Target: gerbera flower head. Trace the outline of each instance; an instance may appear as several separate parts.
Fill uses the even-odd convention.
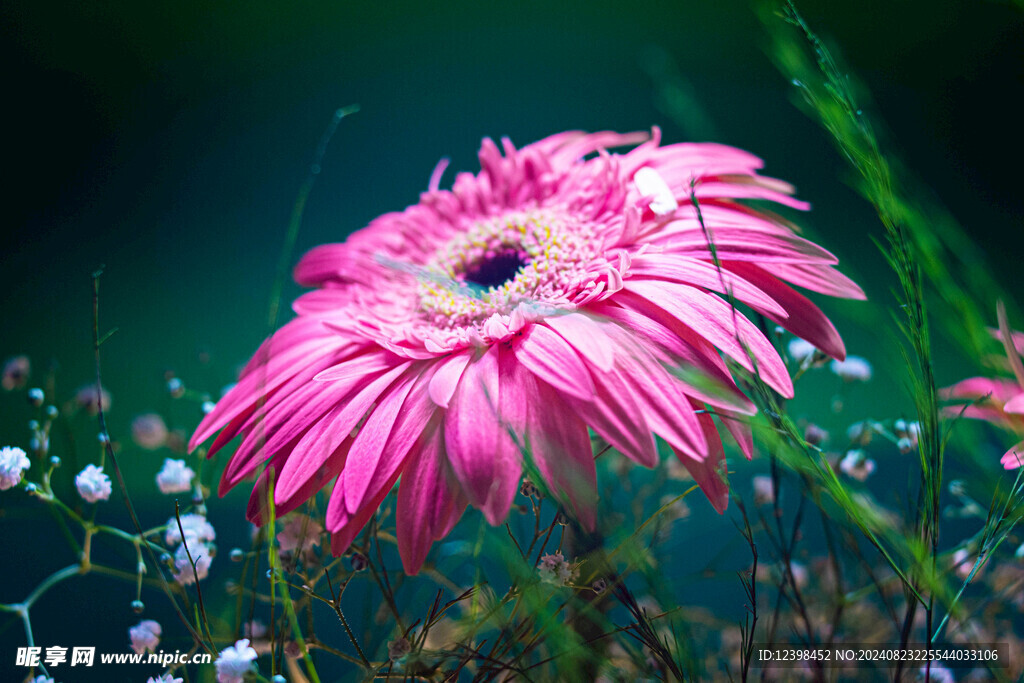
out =
[[[723,475],[724,449],[710,407],[749,458],[752,452],[751,432],[737,416],[756,412],[734,381],[725,358],[753,373],[785,397],[794,393],[785,363],[759,328],[729,302],[740,302],[835,358],[845,358],[844,344],[828,318],[791,284],[835,297],[864,298],[860,288],[835,270],[833,255],[797,234],[787,220],[739,202],[758,199],[805,210],[786,183],[757,174],[763,162],[744,151],[716,144],[661,144],[657,128],[652,135],[566,132],[516,150],[509,140],[482,142],[480,173],[458,173],[451,190],[440,190],[441,165],[417,205],[379,217],[342,243],[319,246],[304,256],[293,273],[298,283],[316,288],[294,302],[298,316],[266,341],[191,439],[193,448],[221,430],[209,451],[214,453],[237,435],[244,437],[221,478],[222,493],[268,464],[260,475],[249,506],[249,519],[260,522],[270,480],[278,514],[286,514],[334,480],[325,520],[335,554],[344,551],[400,477],[397,514],[399,548],[407,571],[418,572],[432,542],[446,535],[469,503],[495,525],[506,517],[524,471],[586,528],[595,527],[596,475],[588,427],[636,462],[652,467],[658,461],[654,433],[668,443],[720,512],[729,500]],[[624,154],[607,150],[640,144]]]
[[[974,377],[963,380],[943,390],[944,397],[962,403],[969,401],[966,405],[948,407],[951,414],[990,422],[1018,434],[1024,434],[1024,338],[1024,334],[1010,329],[1004,307],[1000,301],[997,311],[1000,329],[992,330],[993,335],[1002,342],[1008,365],[1015,379],[980,377]],[[1024,440],[1008,450],[1002,457],[1000,462],[1006,470],[1018,469],[1024,462]]]

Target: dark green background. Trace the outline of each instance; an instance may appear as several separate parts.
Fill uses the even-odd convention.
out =
[[[661,124],[667,141],[712,139],[748,149],[766,159],[766,173],[792,181],[815,208],[804,222],[870,295],[873,304],[825,303],[838,320],[851,352],[867,356],[884,369],[872,387],[853,394],[851,415],[894,416],[911,407],[901,383],[883,371],[897,359],[887,322],[890,280],[870,238],[880,232],[871,210],[844,183],[847,171],[823,134],[791,104],[791,88],[765,55],[766,36],[747,2],[548,3],[245,3],[35,2],[11,1],[0,7],[5,179],[0,185],[5,213],[0,248],[3,312],[0,357],[28,352],[39,370],[56,359],[61,398],[91,377],[91,271],[103,263],[103,326],[121,328],[105,348],[105,382],[114,395],[112,430],[123,437],[134,413],[167,408],[162,372],[173,368],[196,390],[217,392],[265,334],[267,302],[289,212],[322,131],[336,107],[358,103],[363,111],[343,121],[331,145],[299,235],[297,253],[322,242],[339,240],[380,213],[415,202],[438,158],[450,155],[455,170],[473,170],[480,137],[508,135],[519,145],[564,129],[644,129]],[[851,69],[864,78],[876,97],[874,111],[889,125],[894,146],[985,249],[1007,289],[1019,293],[1022,217],[1020,108],[1024,12],[1007,2],[800,2],[810,23],[840,46]],[[58,545],[26,539],[14,521],[0,521],[11,550],[0,565],[0,600],[14,600],[65,559]],[[21,395],[0,396],[0,442],[26,445]],[[688,106],[671,112],[664,105],[664,64],[679,70]],[[119,603],[97,620],[96,632],[110,628],[118,648],[130,616]],[[160,458],[128,449],[128,463],[148,487]],[[947,384],[976,369],[950,354],[937,371]],[[45,624],[65,607],[58,601],[37,616],[43,644],[62,642]],[[21,637],[18,627],[2,633],[1,672]],[[176,407],[176,424],[192,427],[199,415],[194,406]],[[140,502],[148,511],[155,525],[166,513],[166,500]],[[718,525],[708,506],[697,503],[695,513]]]
[[[379,213],[415,202],[438,158],[450,155],[455,169],[473,169],[480,137],[508,135],[519,145],[567,128],[631,130],[662,124],[667,141],[711,138],[753,151],[767,160],[766,172],[791,181],[816,208],[806,222],[877,301],[887,302],[888,283],[875,277],[881,262],[867,236],[878,232],[872,213],[843,184],[845,169],[821,132],[790,104],[790,87],[765,57],[763,30],[748,3],[653,2],[634,7],[624,3],[374,4],[259,3],[4,3],[5,180],[2,185],[5,226],[0,246],[5,332],[0,339],[0,353],[59,358],[69,384],[85,381],[90,326],[89,273],[104,262],[104,320],[122,329],[109,351],[107,374],[114,393],[132,403],[166,367],[187,373],[199,348],[210,351],[225,380],[264,335],[266,303],[289,212],[319,136],[335,107],[359,103],[363,112],[343,122],[327,156],[298,241],[298,251],[343,237]],[[1019,164],[1024,151],[1020,126],[1022,12],[1004,3],[805,3],[808,21],[841,46],[852,69],[867,81],[903,155],[983,246],[1008,281],[1017,275],[1022,211]],[[685,80],[696,107],[682,126],[664,113],[650,72],[652,54],[667,54]]]

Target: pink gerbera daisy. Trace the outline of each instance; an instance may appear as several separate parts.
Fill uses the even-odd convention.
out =
[[[296,317],[262,345],[235,386],[204,419],[191,440],[193,448],[223,429],[209,450],[211,455],[240,433],[244,438],[222,475],[222,494],[267,463],[250,500],[249,518],[259,524],[272,470],[277,514],[293,510],[334,480],[325,519],[335,553],[344,552],[400,477],[397,516],[399,549],[407,572],[418,572],[432,543],[448,533],[469,503],[495,525],[506,517],[525,469],[586,528],[594,528],[597,490],[589,427],[626,456],[648,467],[658,463],[654,433],[666,441],[720,512],[728,504],[723,445],[711,413],[715,413],[749,459],[752,449],[749,427],[735,417],[756,411],[737,387],[725,359],[753,373],[784,397],[794,393],[787,367],[760,328],[730,305],[730,296],[838,359],[845,357],[843,342],[825,314],[785,282],[831,296],[863,298],[861,289],[834,269],[833,255],[801,237],[782,218],[737,202],[762,199],[805,210],[785,182],[757,175],[761,160],[741,150],[715,144],[659,145],[660,131],[653,135],[565,132],[517,150],[510,141],[483,140],[480,174],[459,173],[451,190],[439,190],[444,163],[438,166],[418,204],[380,217],[342,243],[319,246],[304,256],[293,273],[298,283],[318,288],[295,301]],[[620,156],[605,150],[643,143]]]
[[[963,380],[944,390],[944,397],[955,400],[972,402],[965,406],[949,408],[951,414],[987,421],[1019,434],[1024,433],[1024,364],[1021,359],[1024,354],[1024,334],[1010,330],[1004,308],[1001,303],[998,308],[999,329],[990,331],[1003,343],[1008,365],[1014,376],[1013,380],[1001,378],[974,377]],[[1024,441],[1006,451],[1000,462],[1006,470],[1018,469],[1024,462]]]

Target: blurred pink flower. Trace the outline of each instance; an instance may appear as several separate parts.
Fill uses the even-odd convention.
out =
[[[85,409],[92,415],[97,415],[100,404],[104,412],[109,410],[111,406],[111,395],[106,389],[102,389],[98,399],[97,389],[95,384],[88,384],[79,388],[75,395],[75,401],[80,407]]]
[[[840,470],[849,477],[861,482],[865,481],[876,470],[876,462],[866,456],[865,450],[857,449],[853,449],[848,451],[839,463]]]
[[[977,557],[973,555],[965,548],[959,548],[951,555],[951,563],[953,568],[956,573],[962,580],[966,580],[969,576],[974,567]],[[980,575],[986,563],[982,563],[975,573],[975,578]]]
[[[31,365],[29,357],[25,355],[20,355],[7,359],[4,363],[0,377],[0,386],[7,391],[23,388],[26,384],[30,375]]]
[[[787,183],[756,174],[762,160],[740,150],[716,144],[690,143],[660,146],[660,131],[652,135],[566,132],[517,150],[509,140],[482,142],[480,174],[459,173],[451,191],[438,189],[444,167],[439,165],[418,204],[380,217],[342,243],[317,246],[294,269],[298,284],[317,287],[294,302],[298,316],[266,341],[190,440],[192,449],[222,430],[208,451],[212,455],[240,434],[243,440],[222,475],[222,494],[269,463],[255,486],[247,516],[260,523],[272,470],[278,515],[294,509],[336,478],[325,516],[335,554],[345,550],[399,478],[397,538],[406,571],[418,572],[432,542],[447,535],[468,503],[481,510],[491,525],[503,521],[520,486],[524,446],[551,494],[588,529],[594,529],[597,492],[588,426],[635,462],[651,467],[658,462],[653,432],[667,441],[719,512],[728,504],[723,448],[715,413],[749,459],[752,434],[742,418],[756,410],[735,383],[720,352],[787,398],[794,394],[787,367],[759,327],[729,305],[729,295],[836,359],[845,358],[845,348],[833,324],[811,301],[785,283],[832,296],[863,299],[861,288],[835,270],[835,256],[795,234],[789,222],[737,200],[765,200],[804,210]],[[605,150],[642,143],[625,154]]]
[[[987,421],[1019,434],[1024,434],[1024,366],[1021,348],[1024,344],[1024,334],[1009,330],[1004,309],[1000,304],[998,312],[1001,328],[994,333],[1002,341],[1010,369],[1014,376],[1014,380],[999,378],[974,377],[963,380],[943,390],[943,397],[963,403],[970,401],[966,406],[951,406],[948,410],[949,414]],[[1024,462],[1024,440],[1008,450],[1002,457],[1000,462],[1006,470],[1018,469]]]
[[[303,551],[310,551],[314,545],[320,546],[320,539],[323,529],[320,524],[306,515],[295,514],[290,516],[284,521],[282,530],[276,536],[281,552],[293,552],[301,546]]]
[[[155,413],[147,413],[136,416],[131,423],[131,433],[133,441],[140,447],[147,450],[157,450],[166,444],[168,436],[168,429],[162,417]]]
[[[129,629],[129,633],[132,650],[139,654],[145,653],[146,651],[153,652],[159,644],[162,633],[162,629],[159,623],[153,620],[144,620]]]

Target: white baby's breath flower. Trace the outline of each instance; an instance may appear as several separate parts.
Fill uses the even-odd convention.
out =
[[[775,490],[773,481],[771,476],[765,475],[757,475],[752,478],[752,484],[754,492],[754,503],[759,506],[771,504],[775,502]]]
[[[793,561],[790,564],[790,568],[793,578],[793,580],[799,590],[806,587],[809,579],[810,574],[807,566],[799,562]]]
[[[164,462],[163,467],[156,477],[156,481],[159,489],[162,493],[167,494],[186,492],[190,490],[192,481],[195,475],[194,470],[187,466],[184,460],[176,460],[168,458]]]
[[[848,356],[844,361],[833,360],[830,365],[830,370],[841,378],[848,382],[855,381],[865,382],[870,380],[872,376],[872,366],[866,359],[856,356]]]
[[[129,633],[132,650],[138,654],[142,654],[147,651],[154,652],[160,641],[160,637],[162,633],[162,629],[159,623],[153,620],[144,620],[129,629]]]
[[[919,672],[922,680],[928,680],[934,683],[955,683],[955,678],[951,670],[942,665],[940,661],[932,661],[929,666],[921,666]]]
[[[111,479],[103,472],[103,468],[90,464],[76,476],[75,482],[78,493],[84,500],[90,503],[108,499],[112,491]]]
[[[258,657],[257,652],[250,646],[248,638],[237,641],[235,645],[222,650],[215,663],[218,683],[243,683],[245,674],[252,669],[252,662]]]
[[[31,464],[24,450],[20,448],[7,446],[0,450],[0,490],[6,490],[12,488],[21,482],[24,471],[29,468]]]
[[[815,346],[806,340],[799,338],[794,338],[787,344],[787,349],[790,357],[797,363],[801,365],[810,362],[817,350]]]
[[[178,519],[173,517],[168,520],[165,538],[167,545],[172,546],[182,542],[182,530],[189,544],[207,542],[215,540],[216,534],[214,529],[204,516],[194,513],[180,515],[181,528],[179,530]]]
[[[189,585],[195,583],[197,579],[202,580],[207,577],[212,560],[209,548],[206,544],[189,542],[187,546],[183,544],[179,546],[174,555],[174,562],[173,577],[180,585]],[[195,572],[189,560],[189,554],[195,563]]]
[[[147,683],[182,683],[183,679],[179,677],[177,678],[171,676],[173,675],[165,673],[160,675],[159,677],[151,677],[147,679]]]

